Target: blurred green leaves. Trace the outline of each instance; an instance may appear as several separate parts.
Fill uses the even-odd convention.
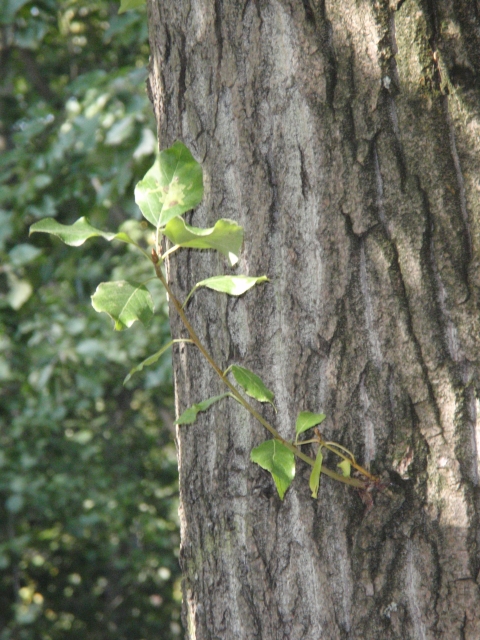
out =
[[[111,321],[91,308],[90,297],[101,280],[108,279],[144,282],[151,274],[133,254],[135,247],[121,243],[92,242],[73,253],[54,238],[41,234],[28,238],[28,227],[52,217],[57,224],[68,225],[86,215],[93,227],[117,229],[146,246],[150,238],[133,198],[133,187],[153,163],[155,154],[155,127],[145,90],[148,44],[144,10],[117,15],[119,4],[102,0],[29,2],[22,0],[6,0],[0,12],[1,47],[0,123],[0,640],[63,640],[128,640],[134,637],[161,637],[170,640],[180,637],[176,512],[177,470],[171,432],[172,391],[169,356],[163,356],[125,388],[122,384],[126,371],[169,339],[165,303],[160,287],[150,286],[158,312],[147,329],[136,323],[129,333],[111,331]]]

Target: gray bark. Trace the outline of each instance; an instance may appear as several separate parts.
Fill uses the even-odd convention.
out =
[[[193,323],[222,368],[236,361],[258,373],[275,393],[278,411],[261,408],[285,438],[293,438],[296,415],[302,410],[326,412],[323,434],[349,448],[390,486],[390,495],[378,492],[369,510],[356,491],[323,477],[318,501],[309,497],[307,465],[297,463],[297,476],[282,503],[268,474],[249,461],[249,453],[269,435],[232,400],[226,399],[199,417],[195,425],[178,429],[185,620],[189,638],[197,640],[389,640],[478,640],[480,636],[479,417],[480,105],[480,9],[478,0],[149,0],[152,60],[150,86],[162,149],[181,138],[204,165],[205,201],[188,219],[197,226],[212,225],[220,216],[234,219],[245,227],[245,244],[238,272],[271,277],[272,281],[236,300],[206,290],[197,293],[188,309]],[[173,351],[178,411],[221,391],[221,385],[197,351],[187,345]],[[181,297],[201,278],[231,271],[213,252],[187,252],[171,260],[169,278]],[[174,336],[183,335],[177,319],[172,315]]]

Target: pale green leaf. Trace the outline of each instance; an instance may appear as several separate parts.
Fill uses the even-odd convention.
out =
[[[186,342],[193,342],[188,339],[175,339],[170,341],[154,354],[147,358],[137,365],[131,369],[129,373],[126,377],[123,384],[126,384],[131,378],[134,374],[142,370],[145,366],[149,366],[157,362],[160,357],[175,343]]]
[[[312,498],[317,498],[318,494],[320,479],[321,470],[323,461],[323,456],[321,446],[318,450],[314,465],[311,472],[309,482],[309,486],[312,493]]]
[[[208,399],[197,404],[193,405],[184,411],[181,415],[175,422],[175,424],[182,425],[188,424],[192,424],[195,422],[198,413],[207,410],[211,405],[225,397],[230,396],[229,392],[224,394],[212,397]]]
[[[117,14],[121,14],[129,10],[136,9],[145,5],[146,1],[147,0],[120,0],[120,7]]]
[[[254,277],[240,275],[238,276],[215,276],[199,282],[197,283],[196,287],[206,287],[213,290],[235,296],[240,296],[253,287],[258,284],[270,281],[266,276]]]
[[[271,473],[280,497],[282,500],[295,475],[295,458],[293,453],[282,443],[274,439],[266,441],[251,451],[251,460],[263,468]]]
[[[319,414],[306,411],[300,413],[297,419],[296,426],[295,428],[297,436],[309,429],[321,423],[326,418],[325,414]]]
[[[144,285],[127,281],[118,281],[100,284],[92,298],[92,305],[96,311],[106,313],[115,321],[115,330],[122,330],[128,328],[138,319],[144,325],[149,323],[153,315],[153,301],[150,293]]]
[[[89,222],[87,218],[83,217],[71,225],[64,225],[51,218],[45,218],[34,224],[30,228],[30,234],[37,232],[48,233],[56,236],[66,244],[70,246],[80,246],[88,239],[92,237],[102,237],[109,241],[116,239],[120,241],[132,244],[136,244],[126,233],[122,232],[118,233],[104,232],[92,226]]]
[[[181,217],[175,217],[167,223],[163,233],[176,245],[187,248],[202,249],[213,249],[218,251],[227,257],[231,266],[235,265],[238,261],[243,241],[243,228],[231,220],[223,219],[218,220],[213,228],[205,229],[195,227],[187,225]]]
[[[351,462],[345,459],[341,462],[336,465],[341,468],[344,477],[350,477],[351,473]]]
[[[274,393],[266,387],[260,377],[246,368],[236,365],[232,365],[230,369],[235,379],[242,387],[249,396],[252,397],[261,402],[267,402],[273,405]]]
[[[162,227],[170,220],[196,207],[201,201],[203,197],[203,174],[201,166],[194,158],[186,146],[177,141],[168,149],[160,153],[159,158],[135,188],[135,200],[145,218],[157,228]]]

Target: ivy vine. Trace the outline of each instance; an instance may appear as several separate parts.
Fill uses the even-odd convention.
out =
[[[125,232],[106,232],[93,227],[84,216],[71,225],[62,225],[52,218],[46,218],[31,226],[30,233],[39,232],[52,234],[68,245],[78,247],[91,237],[101,237],[108,241],[114,240],[134,245],[153,266],[155,277],[162,283],[174,308],[189,335],[187,339],[174,338],[154,354],[133,368],[126,377],[125,383],[137,372],[154,363],[172,344],[181,342],[192,345],[198,349],[225,385],[227,392],[206,399],[190,407],[177,418],[176,423],[180,427],[194,423],[198,415],[223,398],[229,397],[241,404],[272,436],[251,451],[250,459],[271,474],[281,500],[295,477],[296,457],[312,467],[309,484],[312,497],[317,498],[322,473],[333,479],[363,491],[378,483],[378,479],[357,463],[353,454],[340,444],[324,440],[318,428],[326,416],[322,413],[300,412],[295,425],[294,440],[285,440],[250,401],[274,404],[274,394],[255,373],[237,364],[231,364],[225,371],[214,361],[188,319],[187,305],[191,297],[203,287],[232,296],[241,296],[253,288],[269,281],[268,276],[228,275],[216,275],[196,283],[183,302],[178,299],[166,279],[163,269],[166,258],[174,259],[174,253],[182,249],[215,250],[222,254],[232,267],[238,263],[244,237],[244,229],[232,220],[220,219],[209,229],[195,227],[187,224],[181,216],[199,205],[203,197],[203,169],[185,145],[177,141],[168,149],[161,152],[157,160],[135,189],[135,199],[143,215],[154,228],[151,251],[139,245]],[[100,284],[91,299],[95,311],[107,313],[113,319],[115,331],[127,329],[137,320],[146,325],[154,314],[154,303],[146,282],[119,281]],[[323,465],[324,450],[332,451],[340,460],[338,473]],[[303,453],[300,447],[313,443],[318,447],[315,459]],[[300,440],[300,435],[313,430],[311,439]],[[162,245],[167,247],[162,254]]]

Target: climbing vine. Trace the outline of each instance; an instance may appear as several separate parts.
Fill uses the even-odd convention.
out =
[[[281,500],[294,479],[296,457],[312,467],[309,482],[312,497],[317,498],[322,473],[337,481],[364,490],[378,480],[357,463],[353,454],[340,444],[324,440],[318,428],[326,417],[323,413],[301,412],[297,419],[292,440],[284,439],[264,417],[251,401],[274,404],[274,394],[255,373],[237,364],[232,364],[224,370],[215,362],[188,319],[188,303],[192,296],[203,287],[231,296],[242,296],[254,287],[260,286],[269,281],[268,276],[228,275],[216,275],[196,283],[183,301],[179,300],[168,283],[163,270],[165,259],[173,260],[177,251],[186,249],[219,251],[233,268],[238,262],[244,238],[243,228],[232,220],[220,219],[209,230],[188,225],[181,216],[196,207],[203,199],[203,170],[186,146],[176,141],[170,148],[160,153],[157,161],[135,188],[135,199],[144,217],[153,227],[152,246],[149,251],[136,242],[126,232],[107,232],[94,228],[84,216],[71,225],[62,225],[52,218],[46,218],[32,225],[29,233],[40,232],[52,234],[70,246],[80,246],[91,237],[101,237],[108,241],[114,240],[134,245],[152,265],[154,275],[162,284],[174,309],[179,316],[188,334],[189,338],[174,338],[130,371],[125,380],[129,380],[135,373],[156,362],[165,351],[175,343],[186,343],[198,349],[226,387],[225,393],[208,398],[190,407],[177,418],[176,423],[180,427],[194,423],[198,415],[223,398],[230,397],[244,408],[270,433],[271,437],[251,451],[251,460],[271,474]],[[107,313],[113,319],[115,331],[127,329],[137,320],[146,325],[154,314],[154,302],[146,282],[119,281],[100,284],[91,299],[95,311]],[[327,449],[340,459],[338,473],[323,465],[323,455]],[[314,459],[300,449],[307,444],[315,444],[318,450]],[[305,441],[299,437],[310,430],[313,436]]]

